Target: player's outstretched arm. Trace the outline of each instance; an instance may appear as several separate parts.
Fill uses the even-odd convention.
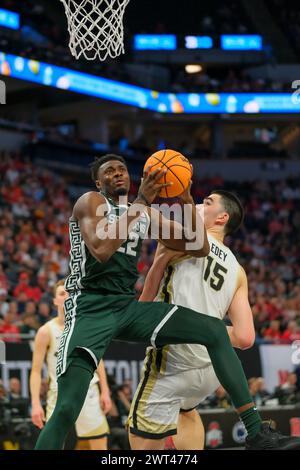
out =
[[[169,220],[158,211],[152,208],[151,209],[151,234],[155,234],[154,238],[158,238],[161,243],[167,248],[173,250],[183,252],[194,257],[204,257],[208,255],[210,251],[210,248],[204,223],[204,220],[199,213],[190,192],[190,186],[180,197],[182,201],[183,213],[183,222],[182,224],[175,221]]]
[[[30,377],[30,383],[31,403],[32,407],[31,416],[32,421],[39,429],[43,428],[45,420],[45,414],[43,409],[41,405],[40,397],[41,383],[41,377],[42,369],[48,347],[50,343],[50,337],[47,325],[43,325],[38,331],[35,338],[33,355],[32,366]]]
[[[185,254],[182,252],[178,252],[167,248],[159,242],[158,244],[153,263],[146,277],[144,286],[143,291],[138,301],[150,302],[154,300],[157,295],[161,280],[162,280],[165,270],[169,262],[175,258],[178,258]]]
[[[248,349],[252,347],[255,340],[255,331],[252,311],[249,303],[248,294],[248,286],[246,274],[243,268],[241,267],[238,284],[238,287],[229,308],[228,314],[233,326],[227,328],[233,346],[240,349]]]

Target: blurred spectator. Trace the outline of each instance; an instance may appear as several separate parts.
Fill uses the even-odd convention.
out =
[[[257,394],[262,404],[266,404],[264,403],[269,399],[270,395],[268,391],[266,390],[265,386],[265,382],[263,377],[258,377],[257,380]]]
[[[5,388],[3,384],[3,382],[0,378],[0,401],[2,400],[4,401],[7,397],[7,390],[6,392]]]
[[[7,293],[8,285],[9,285],[8,280],[3,268],[2,264],[0,264],[0,298],[6,291]],[[4,242],[4,238],[1,240]],[[4,243],[2,244],[4,245]]]
[[[118,386],[116,392],[114,396],[114,401],[116,405],[118,412],[119,418],[123,425],[124,426],[126,424],[131,405],[131,397],[132,393],[131,388],[127,383],[123,383],[122,385]]]
[[[297,375],[294,373],[288,373],[288,377],[286,382],[276,387],[274,394],[274,398],[278,398],[280,405],[288,405],[295,404],[300,402],[300,391],[297,385]]]
[[[270,322],[270,327],[265,329],[265,330],[263,333],[264,339],[271,342],[280,342],[282,335],[280,329],[280,321],[278,320],[274,320]]]
[[[24,314],[33,315],[37,314],[36,313],[36,304],[34,301],[33,301],[26,302]]]
[[[43,325],[51,319],[51,315],[50,314],[51,312],[49,304],[45,302],[41,302],[38,306],[38,319],[41,326]]]
[[[14,290],[14,296],[17,297],[20,293],[24,293],[25,294],[27,299],[30,299],[31,291],[31,289],[29,285],[29,278],[28,273],[24,272],[22,272],[19,277],[19,282],[15,289]]]
[[[232,407],[230,398],[227,393],[225,389],[220,385],[214,394],[210,397],[209,398],[210,406],[214,408],[222,408],[226,409]]]
[[[264,388],[264,380],[261,376],[260,378],[253,377],[248,380],[249,390],[254,402],[257,406],[261,406],[265,404],[265,403],[268,399],[270,395],[269,394]]]
[[[37,331],[41,325],[39,323],[34,313],[24,313],[22,317],[22,321],[23,323],[21,327],[20,328],[20,333],[27,336],[27,339],[34,338]]]
[[[300,327],[299,322],[292,320],[288,323],[288,325],[287,329],[283,333],[281,338],[282,342],[291,343],[292,343],[297,340],[300,340]]]
[[[21,383],[19,379],[13,376],[9,381],[9,390],[7,395],[10,405],[11,412],[13,418],[28,418],[29,412],[29,406],[30,402],[28,398],[22,397],[21,387]]]
[[[3,402],[7,401],[7,393],[5,388],[1,379],[0,380],[0,403]]]
[[[6,289],[4,289],[0,288],[0,315],[5,316],[7,313],[9,309],[9,304],[6,299],[7,299],[7,295],[8,293]]]
[[[2,288],[0,288],[0,315],[5,316],[9,309],[9,304],[7,300],[8,291],[6,289]]]
[[[9,313],[13,315],[16,320],[18,319],[18,303],[14,301],[11,301],[9,304],[9,306],[7,314]]]
[[[122,391],[127,401],[128,400],[130,403],[132,400],[133,395],[132,384],[132,380],[128,379],[125,379],[122,385]]]
[[[112,407],[108,413],[107,417],[110,429],[109,444],[109,448],[115,450],[128,450],[130,449],[128,437],[128,433],[126,427],[125,427],[130,407],[130,403],[126,397],[128,397],[129,388],[127,384],[119,386],[115,383],[114,377],[108,376],[109,387],[111,392]]]
[[[26,305],[27,307],[28,300],[27,296],[25,292],[20,292],[17,298],[16,297],[17,303],[16,301],[17,305],[18,311],[19,314],[23,314],[26,310]],[[13,302],[10,303],[10,304],[11,305]]]
[[[208,70],[204,70],[198,73],[192,74],[185,73],[181,68],[176,71],[173,70],[173,79],[170,86],[172,91],[175,93],[186,92],[204,93],[208,92],[219,93],[260,92],[269,92],[288,91],[289,85],[290,84],[273,80],[260,78],[253,78],[244,70],[241,71],[232,69],[225,71],[222,68],[216,75],[216,71],[211,72]]]
[[[15,324],[16,318],[15,319],[15,314],[11,312],[8,312],[5,317],[6,318],[0,317],[0,337],[3,341],[8,342],[19,342],[20,340],[20,331],[19,327]]]
[[[17,297],[22,293],[26,294],[26,298],[29,300],[33,300],[37,302],[40,300],[41,296],[41,291],[39,287],[40,286],[33,286],[35,287],[30,286],[29,277],[28,273],[24,272],[22,272],[19,277],[19,283],[15,289],[14,290],[14,296]]]
[[[9,386],[8,397],[10,401],[13,400],[17,400],[21,398],[21,383],[19,379],[15,377],[12,377],[9,381]]]

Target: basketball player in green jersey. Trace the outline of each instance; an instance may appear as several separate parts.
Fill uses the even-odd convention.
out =
[[[130,181],[126,163],[122,157],[115,155],[107,155],[96,160],[92,168],[92,175],[98,191],[86,193],[75,204],[70,221],[71,258],[70,262],[71,272],[64,285],[70,296],[65,302],[65,329],[61,340],[57,363],[58,395],[56,406],[52,416],[42,431],[36,445],[36,449],[61,449],[68,431],[75,422],[82,408],[91,379],[105,351],[113,339],[131,342],[145,342],[157,348],[170,344],[202,344],[206,347],[217,377],[229,394],[248,432],[247,448],[252,449],[300,447],[300,438],[284,437],[274,431],[267,431],[262,425],[261,419],[249,393],[248,386],[241,364],[231,345],[226,328],[222,320],[205,315],[183,307],[157,302],[138,302],[135,298],[135,284],[138,274],[137,267],[142,241],[150,229],[157,232],[157,237],[165,247],[199,257],[208,256],[209,245],[205,232],[199,229],[202,223],[188,189],[181,197],[184,204],[188,204],[191,214],[190,221],[186,220],[184,227],[165,218],[150,206],[163,188],[170,185],[161,183],[165,170],[145,171],[137,197],[130,207],[127,203]]]
[[[39,329],[35,338],[31,373],[30,376],[30,384],[32,411],[32,422],[41,430],[44,426],[44,422],[49,420],[53,412],[57,398],[57,391],[56,370],[57,354],[60,340],[64,327],[64,302],[68,295],[64,288],[64,281],[60,280],[54,287],[54,297],[53,302],[57,310],[58,315],[44,325]],[[111,408],[111,402],[110,393],[107,382],[105,368],[102,359],[99,365],[90,384],[86,399],[80,414],[75,425],[78,439],[88,441],[91,450],[107,450],[107,437],[109,433],[109,427],[105,415]],[[47,363],[48,387],[46,410],[46,417],[40,401],[41,375],[44,361]],[[99,391],[100,384],[101,396]]]

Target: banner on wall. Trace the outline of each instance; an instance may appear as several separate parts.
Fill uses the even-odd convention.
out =
[[[132,380],[132,386],[134,391],[137,387],[140,378],[140,374],[145,354],[146,345],[121,342],[115,341],[108,349],[104,357],[107,374],[115,377],[117,384],[121,384],[124,380],[128,379]],[[21,384],[22,396],[26,398],[29,396],[29,379],[32,361],[32,344],[14,343],[6,343],[6,362],[0,365],[0,376],[6,389],[9,389],[9,379],[12,377],[19,377]]]
[[[198,410],[202,419],[205,430],[205,445],[207,449],[243,447],[247,433],[243,424],[238,418],[236,412],[232,410],[213,409],[215,410]],[[272,420],[280,431],[285,435],[300,436],[300,408],[293,406],[283,406],[281,407],[259,408],[260,413],[264,421]]]
[[[271,392],[277,386],[281,383],[285,381],[289,372],[291,372],[296,368],[292,361],[293,350],[291,345],[273,345],[260,345],[260,354],[262,367],[262,371],[265,382],[266,389]]]
[[[275,93],[183,93],[161,92],[101,77],[19,56],[5,53],[0,51],[0,75],[11,77],[50,87],[116,102],[160,113],[166,113],[179,114],[183,113],[200,114],[267,114],[300,113],[299,89],[297,80],[293,83],[291,92]]]
[[[286,378],[287,374],[295,369],[295,365],[291,359],[296,355],[292,345],[261,345],[259,346],[255,344],[251,349],[244,351],[237,350],[237,353],[242,363],[247,379],[251,377],[264,377],[266,384],[266,388],[271,391],[282,381]],[[143,363],[145,356],[146,345],[114,341],[105,354],[104,358],[107,374],[112,375],[115,379],[117,384],[121,384],[126,379],[132,380],[132,387],[134,392],[139,382]],[[32,344],[15,343],[17,344],[6,343],[6,362],[0,365],[0,376],[6,389],[9,385],[9,379],[12,377],[17,377],[21,379],[22,392],[22,396],[29,397],[29,377],[31,369],[32,353]]]

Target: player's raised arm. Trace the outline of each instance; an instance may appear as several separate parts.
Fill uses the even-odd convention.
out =
[[[190,192],[190,187],[179,196],[183,203],[183,224],[166,219],[160,212],[151,209],[151,222],[154,226],[154,234],[157,229],[157,237],[162,244],[167,248],[188,254],[195,257],[204,257],[209,254],[210,248],[204,223],[204,220],[199,213]]]
[[[168,249],[160,243],[158,243],[153,263],[146,277],[144,286],[143,291],[138,301],[154,301],[159,289],[160,283],[163,277],[165,269],[170,261],[175,258],[179,258],[181,256],[185,253]]]
[[[100,262],[107,262],[110,258],[127,239],[130,231],[137,220],[146,209],[146,207],[152,203],[163,187],[169,186],[171,183],[163,184],[159,183],[165,173],[165,170],[158,169],[151,173],[145,173],[137,198],[125,213],[115,222],[109,223],[106,217],[107,209],[105,199],[100,193],[94,192],[90,192],[83,195],[77,202],[74,207],[72,218],[79,221],[81,234],[91,254]]]
[[[39,429],[43,428],[45,420],[45,414],[40,401],[41,379],[42,368],[50,341],[50,337],[48,327],[44,324],[38,331],[35,338],[33,355],[32,366],[30,377],[30,384],[31,402],[32,408],[31,415],[32,421]]]
[[[248,298],[248,286],[246,274],[242,266],[239,277],[239,284],[228,311],[229,317],[232,323],[233,327],[227,327],[230,338],[233,346],[240,349],[247,349],[251,348],[255,340],[255,330],[253,320],[253,316]]]

